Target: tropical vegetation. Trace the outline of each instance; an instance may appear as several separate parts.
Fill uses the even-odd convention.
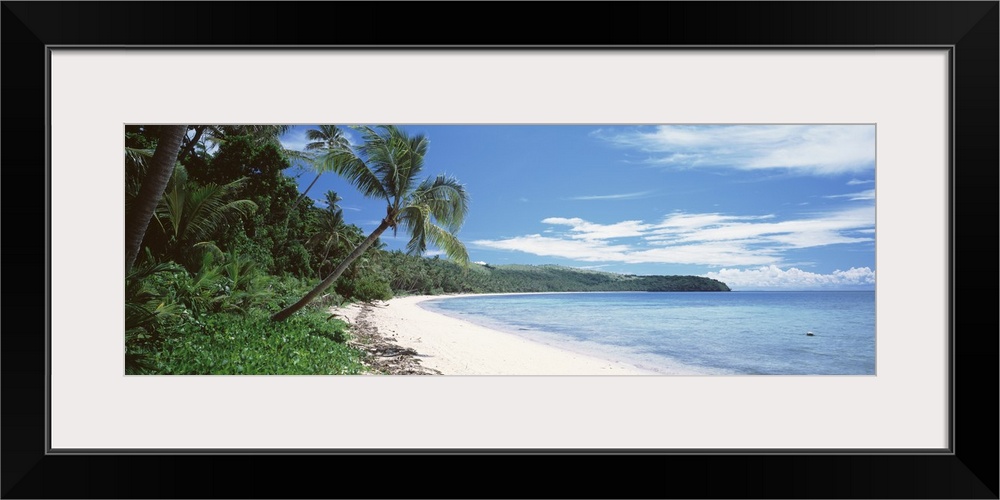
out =
[[[278,139],[289,127],[270,125],[132,125],[125,128],[125,372],[131,374],[354,374],[369,371],[364,352],[354,346],[348,325],[329,310],[346,302],[384,300],[399,294],[484,293],[491,292],[673,290],[728,290],[724,283],[697,277],[619,275],[552,266],[495,266],[471,263],[457,234],[470,210],[470,195],[457,178],[429,173],[424,161],[429,145],[428,138],[393,126],[356,127],[362,142],[353,146],[339,127],[324,124],[308,131],[305,152],[284,150]],[[327,173],[343,177],[363,195],[385,202],[385,216],[369,234],[345,219],[338,194],[329,190],[317,199],[307,195],[319,176]],[[407,235],[406,251],[386,249],[379,237],[390,230]],[[291,174],[294,170],[317,176],[302,193]],[[432,245],[448,258],[421,256]]]

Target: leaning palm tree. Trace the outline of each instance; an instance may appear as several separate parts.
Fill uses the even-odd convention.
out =
[[[326,151],[327,152],[339,149],[349,149],[349,142],[340,129],[334,125],[319,125],[319,129],[308,129],[305,137],[311,141],[306,146],[306,152]],[[288,210],[290,213],[295,208],[308,193],[316,183],[324,172],[324,168],[317,168],[315,178],[297,199]]]
[[[468,196],[464,187],[454,178],[442,175],[419,181],[429,141],[421,134],[411,136],[395,126],[361,127],[364,142],[356,152],[348,147],[335,148],[325,153],[320,159],[324,166],[344,177],[366,196],[387,201],[386,215],[374,231],[337,266],[332,273],[296,303],[273,315],[271,319],[275,321],[283,320],[313,301],[337,280],[349,266],[371,246],[387,229],[392,228],[395,234],[400,225],[411,235],[406,249],[411,255],[425,252],[428,241],[444,251],[448,257],[463,264],[468,264],[468,253],[455,234],[463,223],[468,210]]]

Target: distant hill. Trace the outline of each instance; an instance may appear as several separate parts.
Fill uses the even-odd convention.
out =
[[[658,275],[638,276],[572,268],[555,265],[532,266],[528,265],[507,265],[495,266],[485,265],[484,267],[499,282],[508,284],[519,291],[730,291],[729,287],[721,281],[697,276]]]
[[[730,291],[729,287],[721,281],[697,276],[638,276],[572,268],[558,265],[494,265],[470,264],[466,270],[452,262],[437,258],[421,258],[393,252],[388,255],[388,265],[390,285],[395,292],[427,294],[450,293],[500,293],[598,291],[644,291],[657,292],[680,291]]]

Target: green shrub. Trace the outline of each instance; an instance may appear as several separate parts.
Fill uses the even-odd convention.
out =
[[[393,296],[392,291],[387,281],[369,275],[365,275],[355,279],[343,277],[337,282],[336,288],[336,292],[343,297],[363,302],[369,302],[377,300],[390,300]]]
[[[282,322],[272,322],[266,313],[255,311],[246,314],[220,313],[202,317],[198,324],[177,332],[164,340],[161,350],[151,357],[157,374],[245,374],[266,375],[289,374],[357,374],[366,370],[361,361],[362,353],[341,343],[346,337],[346,324],[339,320],[327,320],[324,313],[301,313]]]

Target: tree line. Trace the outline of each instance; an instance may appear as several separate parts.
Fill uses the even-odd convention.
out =
[[[419,294],[488,293],[629,291],[665,292],[670,291],[731,291],[726,284],[716,280],[697,276],[637,276],[578,269],[553,265],[532,266],[528,265],[495,265],[471,263],[466,268],[446,259],[411,256],[399,251],[393,251],[383,256],[383,271],[393,293]]]

